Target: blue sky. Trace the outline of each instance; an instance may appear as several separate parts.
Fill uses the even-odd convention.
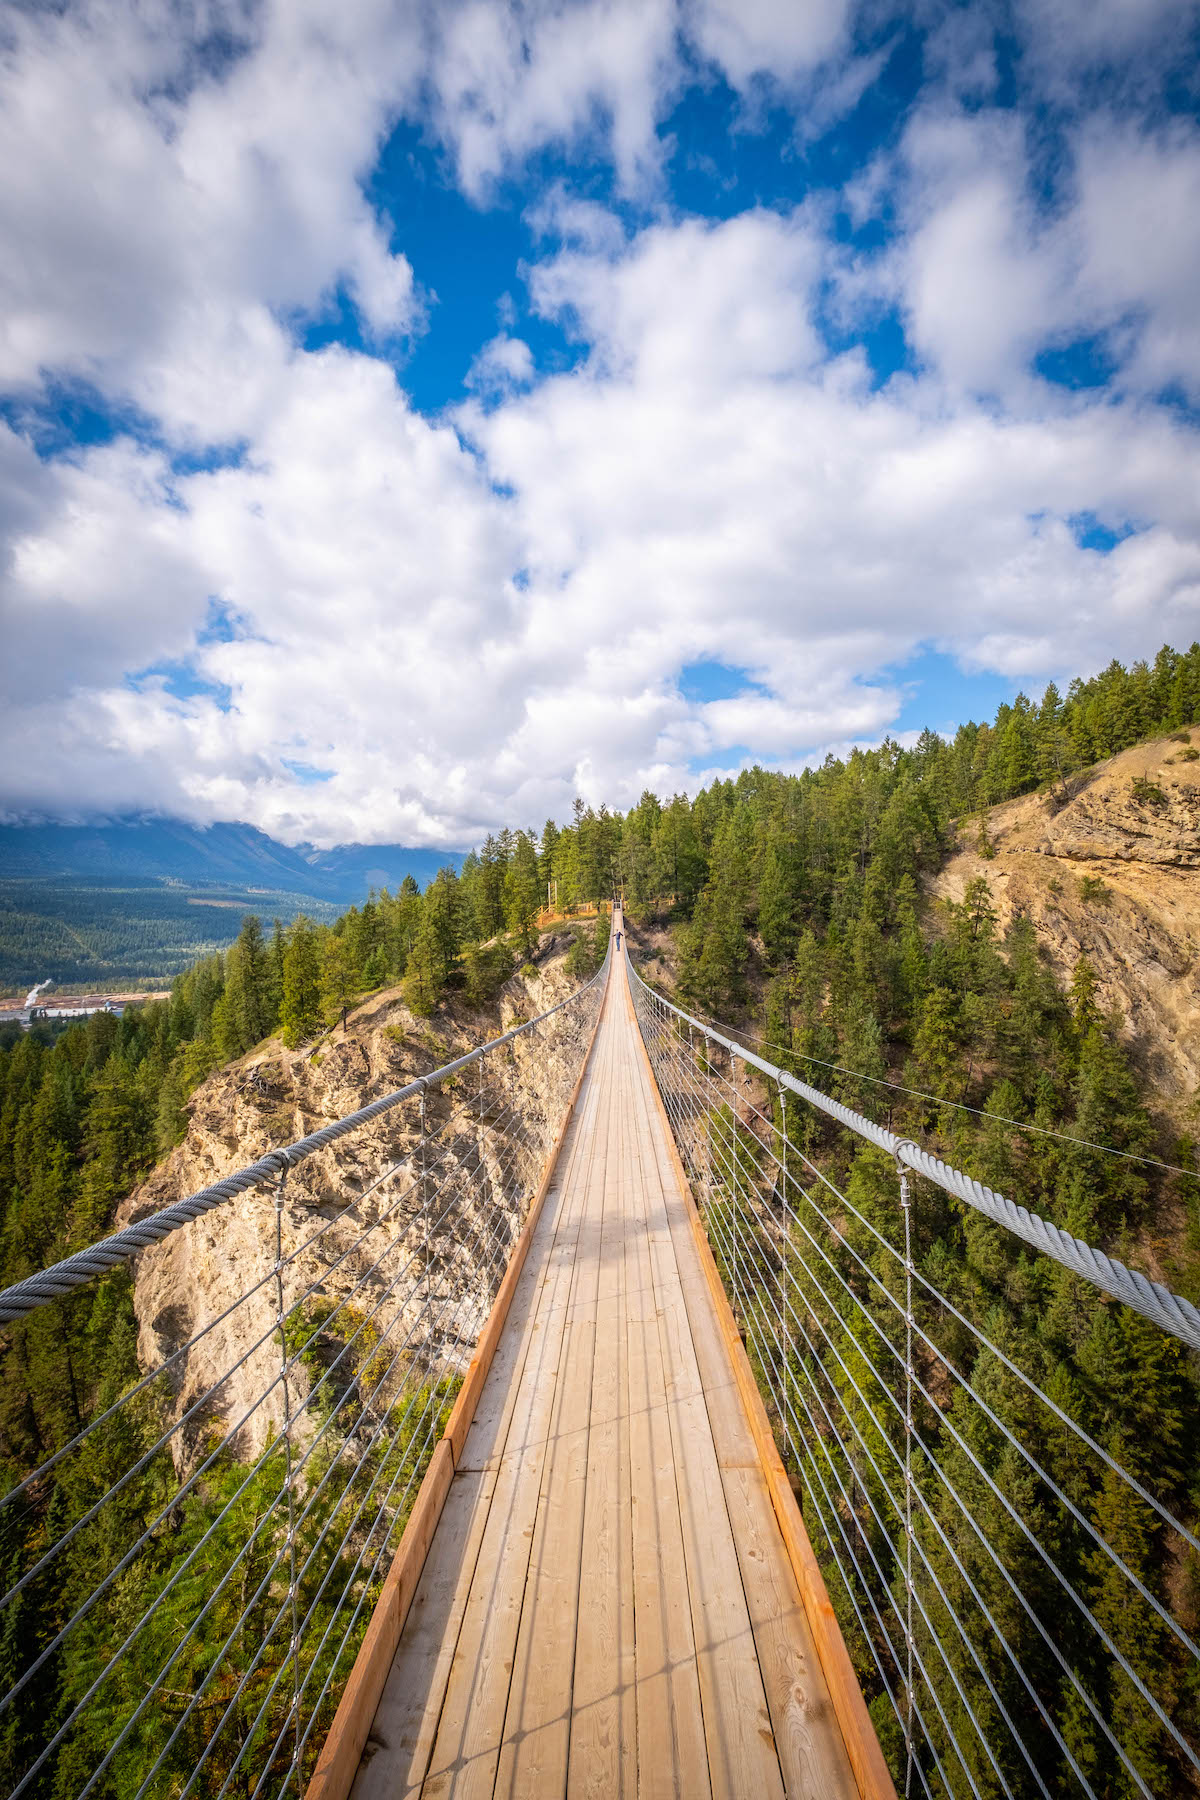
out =
[[[669,793],[753,761],[793,769],[853,745],[991,714],[1001,699],[1198,636],[1200,608],[1200,149],[1197,6],[1172,0],[1021,0],[899,8],[841,0],[525,0],[368,0],[336,17],[316,0],[225,0],[202,15],[161,0],[122,8],[81,0],[57,12],[10,11],[11,53],[0,75],[0,563],[9,669],[2,806],[8,816],[83,816],[142,808],[251,821],[284,837],[467,845],[494,825],[567,815],[574,792],[624,807],[647,785]]]

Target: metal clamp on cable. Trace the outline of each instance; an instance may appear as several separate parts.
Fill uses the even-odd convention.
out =
[[[921,1147],[911,1138],[896,1139],[892,1147],[892,1153],[898,1174],[906,1178],[910,1172],[916,1172],[915,1163],[910,1163],[903,1158],[902,1153],[905,1149],[912,1151],[915,1157],[920,1157]]]

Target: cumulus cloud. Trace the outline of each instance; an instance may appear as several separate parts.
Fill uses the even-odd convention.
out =
[[[534,377],[534,363],[531,349],[525,340],[502,333],[487,343],[473,361],[466,380],[467,388],[485,394],[500,395],[530,384]]]
[[[829,198],[712,221],[675,216],[663,201],[661,123],[697,57],[739,89],[806,90],[818,65],[844,96],[870,77],[848,49],[854,16],[837,0],[813,8],[668,0],[317,6],[316,0],[208,14],[221,30],[182,37],[176,8],[110,9],[88,0],[75,10],[16,14],[2,68],[0,235],[26,253],[0,259],[0,379],[25,403],[46,377],[83,379],[139,423],[108,442],[41,459],[21,432],[0,424],[0,513],[7,686],[0,736],[9,809],[176,810],[196,818],[245,817],[284,837],[466,844],[502,820],[537,825],[580,793],[624,806],[646,785],[671,791],[753,754],[782,766],[889,729],[902,701],[890,670],[922,643],[1028,682],[1192,637],[1200,600],[1200,433],[1157,394],[1200,383],[1194,304],[1200,160],[1193,126],[1125,116],[1068,121],[1068,171],[1052,209],[1037,190],[1022,122],[1011,110],[959,109],[955,93],[987,94],[995,57],[978,31],[941,34],[947,89],[926,97],[845,203],[856,220],[886,212],[897,233],[868,256],[834,240]],[[556,147],[611,160],[621,212],[556,181],[529,208],[542,248],[526,275],[534,309],[582,346],[571,372],[543,375],[515,319],[477,352],[462,402],[434,420],[414,410],[388,352],[425,322],[400,219],[377,217],[363,191],[381,142],[400,115],[439,138],[466,193],[482,201],[526,158]],[[829,351],[830,311],[851,339],[884,303],[903,312],[920,367],[879,385],[862,349]],[[1096,396],[1054,389],[1035,372],[1040,350],[1100,335],[1117,373]],[[365,348],[304,350],[302,327],[340,292],[354,302]],[[705,703],[683,695],[680,669],[701,659],[746,671],[743,693]],[[1131,535],[1105,556],[1081,543],[1084,516]]]
[[[134,9],[85,0],[78,8],[9,11],[7,52],[0,70],[0,240],[21,250],[0,258],[0,383],[20,389],[51,369],[130,398],[173,433],[208,440],[237,437],[268,412],[288,346],[278,318],[319,309],[340,281],[353,296],[369,330],[384,335],[406,331],[418,322],[410,267],[388,247],[384,226],[369,208],[360,186],[416,66],[414,25],[381,0],[333,10],[301,0],[239,19],[222,9],[188,14],[162,0]],[[236,46],[233,56],[208,73],[203,40],[181,28],[205,17]]]
[[[1128,123],[1094,119],[1081,131],[1078,146],[1078,209],[1075,225],[1080,245],[1079,309],[1118,331],[1125,353],[1123,374],[1131,385],[1150,393],[1176,384],[1194,398],[1200,395],[1200,314],[1195,299],[1200,290],[1200,130],[1182,120],[1156,130],[1140,130]]]
[[[797,79],[828,58],[843,39],[850,11],[849,0],[813,0],[807,5],[781,5],[774,0],[694,0],[684,16],[698,51],[719,66],[733,87],[743,88],[765,75],[782,82]]]
[[[904,141],[906,231],[892,257],[915,348],[954,385],[1005,394],[1018,382],[1035,352],[1063,316],[1062,290],[1067,279],[1061,236],[1040,221],[1028,195],[1023,121],[1009,113],[963,113],[930,109],[916,117]]]
[[[569,0],[566,5],[539,0],[518,9],[475,0],[442,11],[431,55],[430,70],[437,130],[454,149],[460,181],[469,194],[479,196],[516,161],[547,144],[570,150],[583,138],[603,136],[623,188],[631,193],[656,180],[662,152],[654,129],[668,97],[678,86],[677,5],[671,0]]]
[[[1196,32],[1200,19],[1198,0],[1014,0],[1015,23],[1025,70],[1060,103],[1077,104],[1080,79],[1104,74],[1134,97],[1149,98],[1159,91],[1168,76],[1181,74],[1185,80],[1194,79]]]
[[[1085,343],[1097,349],[1118,390],[1154,398],[1173,387],[1191,397],[1200,391],[1200,332],[1193,297],[1200,287],[1200,132],[1191,120],[1149,121],[1101,112],[1063,128],[1058,194],[1046,197],[1031,147],[1029,121],[1010,109],[961,109],[940,99],[917,108],[894,159],[879,158],[851,186],[852,215],[860,221],[876,209],[894,205],[902,228],[884,252],[838,276],[851,305],[871,289],[902,307],[914,349],[950,386],[1029,407],[1038,355]]]
[[[653,227],[618,257],[570,252],[544,268],[543,301],[586,321],[597,348],[583,368],[436,425],[415,414],[381,362],[335,349],[298,360],[280,410],[244,465],[175,478],[172,505],[162,505],[160,469],[130,448],[92,453],[70,471],[41,531],[19,541],[15,572],[30,621],[47,619],[47,595],[68,595],[80,619],[104,615],[109,539],[97,538],[105,495],[122,501],[109,529],[143,545],[144,564],[121,563],[134,641],[168,594],[158,651],[175,655],[199,594],[220,593],[242,626],[191,649],[190,669],[231,696],[174,698],[153,680],[135,689],[114,679],[132,645],[95,639],[84,711],[16,706],[5,718],[10,747],[36,729],[46,754],[22,795],[36,805],[79,759],[82,733],[103,743],[89,795],[133,798],[138,768],[155,771],[147,797],[209,817],[224,809],[291,836],[392,836],[459,844],[498,819],[563,813],[575,788],[623,804],[648,781],[679,787],[734,746],[787,765],[808,746],[878,735],[896,714],[895,688],[855,677],[903,658],[922,639],[1020,677],[1093,662],[1096,643],[1127,652],[1186,622],[1200,595],[1194,494],[1200,466],[1196,442],[1161,414],[1121,416],[1109,407],[1019,423],[967,408],[949,416],[910,390],[872,392],[862,365],[815,363],[812,316],[822,261],[804,220],[759,214],[717,227]],[[1104,557],[1080,547],[1068,521],[1084,508],[1145,517],[1153,495],[1165,516]],[[681,663],[704,657],[746,668],[758,686],[731,701],[687,702],[674,680]],[[336,770],[333,780],[301,788],[287,778],[284,757]],[[666,310],[680,343],[663,343]]]

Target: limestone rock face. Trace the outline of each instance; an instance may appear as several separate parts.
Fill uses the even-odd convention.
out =
[[[191,1466],[228,1432],[235,1455],[252,1457],[274,1438],[284,1414],[276,1254],[278,1228],[284,1311],[299,1307],[287,1331],[344,1301],[335,1336],[321,1351],[327,1362],[355,1330],[357,1344],[325,1384],[327,1396],[342,1390],[365,1350],[382,1338],[394,1364],[379,1387],[378,1405],[388,1403],[407,1371],[440,1352],[447,1367],[465,1368],[562,1117],[596,1018],[596,1000],[589,997],[427,1095],[425,1140],[418,1100],[409,1100],[307,1159],[287,1175],[278,1209],[273,1191],[258,1189],[228,1201],[136,1258],[134,1300],[143,1368],[152,1369],[174,1355],[164,1405],[173,1422],[187,1419],[173,1441],[177,1465]],[[140,1218],[373,1101],[556,1004],[580,985],[563,967],[569,938],[543,938],[536,974],[514,975],[488,1013],[448,1008],[428,1022],[412,1016],[397,989],[374,995],[323,1040],[293,1052],[273,1038],[208,1079],[190,1100],[188,1135],[122,1207],[118,1226]],[[293,1415],[320,1370],[320,1357],[309,1356],[289,1371],[288,1394]],[[311,1433],[322,1410],[314,1405],[299,1434]]]
[[[1029,915],[1060,979],[1068,982],[1078,957],[1086,956],[1097,974],[1102,1002],[1121,1011],[1128,1039],[1148,1081],[1152,1105],[1181,1125],[1193,1107],[1200,1070],[1200,762],[1187,755],[1200,729],[1138,746],[1095,768],[1057,811],[1045,796],[1029,795],[992,809],[988,828],[996,853],[990,860],[978,855],[978,826],[964,823],[958,848],[930,883],[934,896],[958,900],[973,877],[986,876],[1003,927],[1019,912]]]

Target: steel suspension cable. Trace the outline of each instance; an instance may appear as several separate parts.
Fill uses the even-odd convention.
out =
[[[1078,1509],[1073,1507],[1068,1499],[1046,1474],[1036,1462],[1036,1460],[1029,1457],[1027,1452],[1024,1451],[1024,1447],[1020,1445],[1019,1440],[1012,1439],[1016,1446],[1026,1458],[1039,1476],[1047,1481],[1051,1485],[1052,1491],[1056,1492],[1056,1497],[1070,1510],[1079,1523],[1085,1527],[1096,1540],[1104,1549],[1110,1558],[1120,1568],[1122,1572],[1143,1595],[1150,1603],[1164,1620],[1171,1625],[1176,1635],[1186,1647],[1192,1648],[1190,1641],[1175,1621],[1171,1619],[1170,1615],[1165,1613],[1165,1609],[1162,1609],[1156,1601],[1154,1596],[1150,1594],[1128,1568],[1124,1563],[1123,1559],[1119,1557],[1099,1534],[1094,1531],[1089,1520],[1079,1513]],[[698,1106],[698,1096],[694,1093],[688,1109],[692,1122],[690,1130],[682,1129],[682,1114],[680,1110],[680,1104],[677,1098],[680,1092],[680,1088],[674,1084],[679,1081],[681,1076],[685,1077],[682,1084],[684,1088],[694,1088],[694,1083],[687,1079],[687,1072],[686,1067],[683,1061],[683,1054],[681,1049],[676,1042],[676,1051],[674,1065],[676,1073],[674,1082],[668,1087],[660,1082],[660,1085],[664,1085],[664,1098],[667,1099],[669,1110],[673,1111],[676,1122],[676,1128],[677,1132],[686,1146],[695,1140],[695,1136],[698,1128],[697,1108],[701,1117],[706,1113],[711,1113],[711,1107]],[[731,1184],[731,1188],[736,1192],[746,1190],[752,1197],[754,1202],[761,1206],[763,1203],[762,1198],[756,1186],[752,1183],[747,1184],[744,1179],[739,1182],[738,1177],[738,1170],[740,1163],[740,1152],[735,1150],[729,1139],[728,1134],[722,1125],[718,1115],[715,1125],[710,1115],[708,1122],[710,1130],[716,1132],[720,1148],[718,1152],[718,1166],[722,1167]],[[1112,1643],[1105,1633],[1101,1633],[1106,1648],[1122,1668],[1127,1677],[1132,1681],[1148,1702],[1158,1718],[1160,1723],[1163,1724],[1179,1747],[1194,1763],[1195,1758],[1191,1756],[1190,1748],[1172,1727],[1171,1721],[1165,1718],[1160,1709],[1153,1695],[1149,1694],[1132,1670],[1129,1667],[1124,1658]],[[701,1030],[704,1035],[709,1035],[704,1027],[698,1025],[697,1021],[692,1020],[685,1015],[680,1015],[678,1009],[670,1008],[661,1001],[661,997],[656,995],[652,995],[648,989],[644,989],[644,984],[642,984],[645,994],[652,1005],[663,1008],[658,1015],[660,1022],[660,1026],[652,1033],[648,1035],[648,1046],[651,1050],[657,1067],[661,1068],[662,1064],[662,1057],[663,1053],[661,1049],[662,1043],[670,1041],[667,1030],[663,1028],[661,1022],[666,1019],[668,1011],[685,1020],[687,1024],[690,1037],[691,1028],[694,1026]],[[810,1205],[812,1205],[817,1214],[833,1231],[835,1235],[851,1253],[875,1285],[879,1286],[891,1306],[896,1307],[899,1311],[899,1303],[896,1295],[892,1294],[879,1280],[873,1271],[864,1263],[852,1246],[848,1244],[842,1235],[821,1212],[816,1206],[811,1197],[803,1187],[798,1185],[798,1191],[803,1194]],[[1178,1523],[1171,1516],[1165,1509],[1161,1507],[1161,1503],[1155,1503],[1152,1496],[1148,1495],[1141,1488],[1141,1484],[1135,1482],[1133,1478],[1129,1476],[1127,1471],[1122,1470],[1119,1465],[1115,1464],[1101,1448],[1088,1438],[1087,1434],[1080,1432],[1085,1442],[1089,1442],[1089,1447],[1095,1449],[1105,1462],[1116,1469],[1117,1473],[1121,1475],[1152,1504],[1156,1506],[1156,1510],[1163,1516],[1166,1522],[1174,1525]],[[981,1536],[981,1541],[988,1552],[995,1561],[995,1554],[991,1547],[979,1532],[979,1527],[970,1514],[969,1509],[966,1509],[960,1499],[954,1492],[952,1485],[948,1482],[944,1472],[936,1462],[928,1448],[922,1439],[920,1443],[920,1447],[928,1460],[935,1469],[940,1479],[947,1487],[948,1491],[952,1494],[960,1508],[964,1511],[970,1522],[972,1527],[976,1534]],[[862,1310],[862,1304],[852,1290],[847,1287],[844,1280],[831,1262],[829,1258],[822,1248],[812,1236],[804,1222],[792,1209],[787,1208],[792,1217],[802,1228],[812,1244],[814,1248],[818,1250],[822,1257],[822,1260],[827,1264],[838,1279],[850,1298],[859,1309]],[[945,1538],[945,1534],[940,1525],[935,1515],[930,1512],[919,1487],[914,1491],[916,1491],[918,1498],[922,1505],[922,1510],[931,1520],[940,1537],[946,1542],[946,1548],[951,1551],[956,1565],[959,1569],[966,1579],[966,1572],[962,1570],[961,1563],[956,1553],[953,1552],[953,1548]],[[1064,1581],[1060,1570],[1059,1570],[1051,1563],[1047,1566],[1051,1567],[1054,1573],[1064,1585],[1067,1591],[1071,1593],[1071,1597],[1081,1608],[1089,1619],[1094,1628],[1098,1628],[1098,1623],[1090,1613],[1089,1609],[1084,1608],[1078,1596],[1070,1586],[1070,1584]],[[1113,1746],[1122,1757],[1122,1761],[1126,1761],[1121,1751],[1121,1747],[1117,1744],[1105,1727],[1105,1722],[1096,1714],[1094,1704],[1090,1701],[1090,1697],[1081,1692],[1081,1696],[1088,1705],[1091,1712],[1103,1729],[1105,1729],[1105,1734],[1109,1739]],[[768,1153],[776,1164],[781,1170],[783,1177],[786,1193],[786,1186],[789,1181],[794,1182],[796,1179],[787,1165],[787,1159],[785,1155],[782,1164],[767,1145]],[[1027,1386],[1030,1386],[1040,1399],[1044,1400],[1057,1414],[1058,1410],[1048,1396],[1043,1395],[1040,1389],[1025,1376],[1022,1371],[1014,1368],[1013,1372],[1019,1376]],[[1080,1779],[1083,1786],[1087,1789],[1087,1784],[1083,1779],[1074,1758],[1070,1754],[1062,1740],[1060,1735],[1055,1728],[1054,1734],[1059,1744],[1060,1749],[1064,1751],[1072,1765],[1073,1771]],[[939,1347],[932,1342],[925,1333],[921,1333],[923,1340],[931,1351],[941,1360],[944,1361],[944,1354]],[[988,1621],[1000,1642],[1001,1642],[1012,1661],[1012,1652],[1002,1634],[997,1631],[993,1620],[991,1620],[989,1612]],[[1054,1652],[1057,1660],[1058,1660],[1066,1673],[1073,1676],[1073,1671],[1066,1665],[1056,1647],[1047,1638],[1047,1641]],[[787,1149],[798,1155],[803,1162],[809,1167],[813,1167],[809,1159],[805,1156],[803,1152],[796,1152],[794,1146],[790,1145],[784,1135],[783,1141]],[[882,1332],[883,1340],[894,1358],[901,1360],[899,1352],[896,1345],[892,1344],[890,1340]],[[895,1504],[894,1496],[892,1494],[886,1483],[882,1481],[882,1475],[876,1466],[875,1472],[884,1490],[888,1495],[890,1501]],[[886,1384],[881,1381],[878,1370],[874,1371],[877,1380],[880,1380],[881,1387],[895,1406],[896,1405],[895,1396],[891,1393]],[[922,1281],[924,1286],[939,1300],[943,1299],[931,1285],[921,1276],[919,1271],[914,1271]],[[899,1255],[894,1246],[887,1243],[886,1239],[879,1239],[892,1256],[897,1257],[897,1260],[902,1260]],[[794,1318],[796,1317],[794,1309],[787,1300],[781,1289],[780,1298],[786,1309]],[[1001,1430],[1005,1431],[1006,1436],[1012,1437],[1012,1434],[1007,1431],[1002,1422],[997,1419],[990,1413],[990,1409],[986,1409],[993,1421]],[[1003,1496],[994,1489],[994,1485],[987,1476],[987,1472],[981,1469],[979,1471],[984,1477],[988,1481],[988,1485],[993,1488],[1001,1502],[1005,1504]],[[872,1315],[864,1310],[864,1315],[868,1321],[877,1332],[880,1328]],[[806,1343],[808,1346],[810,1354],[814,1354],[814,1359],[820,1367],[820,1359],[815,1357],[815,1351],[805,1332],[804,1334]],[[1135,1771],[1126,1762],[1126,1766],[1128,1771],[1133,1777],[1137,1785],[1142,1786],[1140,1779]],[[779,1132],[779,1127],[775,1124],[773,1120],[769,1121],[764,1120],[763,1122],[768,1124],[771,1131],[777,1135]],[[932,1398],[924,1388],[924,1384],[919,1384],[922,1392],[924,1396],[931,1405],[933,1404]],[[1024,1609],[1028,1611],[1028,1606],[1023,1595],[1019,1595],[1019,1590],[1014,1590],[1018,1596]],[[791,1411],[787,1403],[786,1388],[783,1397],[783,1405],[785,1414]],[[645,1012],[644,1005],[639,1010],[639,1014],[645,1032]],[[922,1548],[918,1539],[917,1546],[918,1552],[928,1568],[927,1559],[924,1557]],[[1031,1615],[1041,1634],[1045,1636],[1044,1629],[1036,1618],[1036,1615]],[[1021,1675],[1025,1685],[1028,1687],[1028,1681],[1018,1664],[1013,1664]],[[948,1610],[954,1618],[956,1626],[961,1630],[961,1622],[957,1620],[957,1615],[953,1614],[953,1609],[948,1608]],[[1018,1733],[1014,1731],[1012,1735],[1017,1743],[1023,1746],[1023,1741]],[[813,1314],[817,1323],[821,1326],[823,1335],[827,1335],[824,1327],[818,1315]],[[816,1280],[805,1261],[804,1266],[808,1275],[810,1280]],[[888,1444],[895,1455],[895,1447],[885,1433],[884,1437]],[[952,1370],[956,1377],[966,1385],[965,1380],[957,1370]],[[1003,1571],[1003,1565],[997,1563],[998,1568],[1004,1573],[1011,1586],[1011,1578],[1007,1576],[1007,1571]],[[752,1138],[758,1151],[764,1148],[757,1140]],[[850,1205],[845,1200],[845,1195],[840,1195],[840,1191],[834,1190],[845,1204]],[[765,1357],[763,1363],[764,1369],[768,1367],[770,1361],[769,1357]],[[969,1446],[962,1444],[961,1446],[966,1453],[970,1456]],[[763,1119],[763,1115],[755,1107],[753,1110],[760,1119]],[[733,1217],[733,1228],[736,1229],[737,1221],[736,1211]],[[725,1045],[725,1047],[732,1055],[735,1047]],[[878,1239],[879,1235],[874,1227],[868,1227]],[[642,997],[635,989],[635,1000],[640,1000]],[[973,1594],[978,1598],[977,1592],[972,1582],[971,1586]],[[854,1423],[852,1415],[848,1414],[847,1417],[853,1427]],[[865,1404],[865,1397],[859,1391],[859,1399]],[[732,1088],[732,1084],[725,1082],[725,1077],[720,1077],[721,1081]],[[1074,1422],[1064,1418],[1064,1422],[1074,1426]],[[813,1169],[813,1174],[820,1175],[820,1170]],[[689,1147],[688,1152],[690,1162],[692,1159],[692,1154]],[[911,1313],[911,1305],[904,1310]],[[868,1416],[870,1416],[871,1408],[867,1407]],[[855,1428],[856,1435],[861,1436],[856,1427]],[[745,1249],[745,1245],[743,1240],[742,1246],[744,1254]],[[852,1205],[850,1208],[851,1212],[856,1212]],[[822,1291],[818,1282],[817,1287],[818,1291]],[[780,1318],[780,1324],[783,1324],[782,1317],[777,1314]],[[781,1349],[776,1338],[777,1349]],[[778,1192],[778,1183],[777,1181],[775,1191]],[[869,1491],[864,1489],[867,1494],[869,1501]],[[862,1221],[865,1225],[869,1224],[866,1220]],[[831,1347],[836,1351],[836,1347],[831,1344]],[[735,1048],[740,1051],[741,1047],[739,1046]],[[746,1316],[752,1316],[752,1311]],[[964,1323],[970,1324],[970,1321],[964,1321]],[[832,1419],[829,1422],[832,1429]],[[971,1457],[972,1462],[977,1460]],[[840,1355],[837,1360],[841,1362]],[[957,1433],[952,1434],[957,1438]],[[772,1330],[772,1338],[775,1334]],[[843,1451],[845,1454],[845,1448],[843,1445]],[[1043,1560],[1046,1560],[1043,1552]],[[855,1383],[856,1390],[857,1392],[857,1384]],[[826,1181],[824,1185],[829,1185]],[[1009,1359],[1004,1359],[1007,1363]],[[822,1402],[823,1411],[825,1409]],[[719,1077],[719,1071],[716,1072]],[[811,1375],[809,1379],[811,1383]],[[814,1387],[814,1395],[816,1391]],[[836,1517],[836,1509],[834,1511]],[[882,1525],[882,1521],[878,1521]],[[1143,1787],[1143,1791],[1147,1791]],[[933,1573],[930,1568],[930,1573]],[[777,1404],[779,1404],[778,1397]],[[943,1594],[943,1601],[945,1597]]]
[[[907,1139],[896,1135],[719,1033],[656,994],[659,1003],[730,1053],[735,1054],[837,1121],[1014,1234],[1131,1307],[1195,1349],[1200,1349],[1200,1311],[1189,1301],[1005,1197]],[[630,966],[631,981],[646,986],[635,969]]]
[[[134,1543],[105,1574],[48,1645],[0,1701],[0,1710],[11,1704],[147,1543],[155,1529],[195,1491],[199,1482],[278,1387],[283,1391],[282,1431],[266,1447],[169,1578],[118,1650],[107,1657],[102,1669],[24,1774],[14,1796],[26,1790],[127,1654],[137,1636],[229,1518],[235,1504],[283,1446],[284,1482],[184,1633],[89,1776],[82,1794],[92,1793],[128,1741],[176,1661],[196,1635],[253,1545],[274,1527],[275,1514],[286,1504],[286,1529],[251,1601],[243,1607],[216,1655],[207,1662],[207,1673],[138,1790],[147,1792],[221,1668],[228,1651],[274,1583],[277,1571],[286,1564],[286,1584],[275,1616],[237,1690],[240,1698],[284,1619],[291,1619],[283,1654],[258,1715],[237,1756],[225,1787],[242,1761],[281,1682],[290,1677],[290,1696],[284,1721],[259,1784],[260,1789],[288,1731],[295,1737],[285,1787],[296,1770],[316,1717],[315,1710],[303,1732],[302,1703],[334,1627],[358,1588],[358,1600],[317,1702],[319,1709],[369,1593],[372,1579],[401,1514],[389,1508],[398,1485],[408,1476],[399,1504],[402,1509],[421,1468],[446,1401],[446,1373],[461,1368],[465,1347],[477,1332],[481,1305],[484,1311],[510,1249],[522,1205],[529,1198],[538,1146],[548,1141],[549,1121],[545,1113],[535,1110],[536,1125],[528,1126],[513,1095],[496,1107],[489,1100],[485,1125],[484,1062],[489,1055],[513,1056],[516,1041],[588,995],[595,999],[608,968],[608,957],[595,977],[563,1002],[485,1046],[342,1120],[229,1178],[233,1192],[247,1191],[274,1176],[277,1184],[274,1205],[274,1255],[270,1268],[221,1312],[135,1383],[133,1388],[89,1422],[5,1497],[9,1501],[29,1491],[132,1401],[149,1392],[154,1382],[171,1376],[199,1344],[273,1283],[275,1296],[272,1323],[178,1417],[38,1559],[15,1582],[7,1599],[15,1599],[117,1496],[215,1398],[249,1358],[277,1337],[280,1347],[280,1366],[256,1397],[187,1476]],[[295,1163],[407,1099],[424,1098],[434,1084],[451,1078],[472,1062],[479,1062],[480,1076],[477,1119],[470,1100],[460,1116],[476,1122],[475,1138],[465,1151],[451,1147],[447,1136],[459,1114],[454,1106],[431,1135],[424,1131],[416,1149],[380,1172],[351,1202],[350,1212],[419,1157],[422,1171],[373,1219],[360,1224],[355,1236],[292,1298],[286,1294],[285,1275],[330,1232],[346,1233],[347,1213],[336,1215],[285,1252],[282,1236],[284,1205],[282,1178]],[[128,1255],[156,1241],[216,1204],[214,1187],[133,1227],[137,1240],[122,1232],[91,1250],[97,1254],[89,1275],[83,1272],[77,1257],[42,1273],[47,1285],[70,1278],[71,1286],[113,1264],[115,1245]],[[370,1389],[357,1372],[298,1456],[293,1453],[294,1435],[305,1412],[312,1409],[369,1328],[374,1359],[399,1329],[400,1337],[380,1373],[378,1359],[372,1363]],[[293,1347],[287,1336],[306,1299],[351,1259],[360,1259],[351,1269],[351,1286]],[[330,1364],[295,1397],[292,1391],[293,1375],[306,1355],[343,1312],[354,1327]],[[403,1255],[412,1221],[362,1268],[362,1247],[399,1212],[416,1190],[422,1195],[418,1214],[425,1233],[423,1259],[419,1248]],[[328,1432],[336,1428],[345,1443],[355,1436],[362,1448],[349,1472],[336,1454],[300,1505],[299,1481]],[[415,1364],[405,1379],[411,1395],[398,1418],[394,1403],[376,1407],[402,1358],[421,1333],[419,1357],[433,1352],[425,1377],[413,1388]],[[448,1242],[439,1235],[457,1207],[482,1177],[495,1199],[490,1213],[468,1217],[467,1229]],[[308,1632],[334,1579],[342,1579],[329,1620],[314,1652],[307,1643]],[[31,1297],[26,1283],[0,1297],[0,1303],[19,1301],[16,1318],[55,1295],[47,1291]],[[417,1282],[397,1304],[378,1337],[372,1322],[414,1269]],[[369,1282],[384,1283],[364,1317],[348,1314],[355,1298]],[[445,1271],[460,1265],[470,1267],[475,1291],[459,1289]],[[188,1783],[189,1792],[223,1731],[228,1707]],[[301,1563],[296,1555],[301,1535],[311,1517],[320,1526]],[[382,1277],[382,1265],[399,1251],[401,1264],[389,1278]],[[552,1041],[580,1041],[578,1028],[562,1034],[554,1025]],[[424,1284],[426,1301],[412,1318],[411,1298]],[[184,1218],[178,1212],[201,1201],[207,1203]],[[445,1195],[447,1199],[434,1220],[431,1206]],[[351,1567],[345,1565],[346,1552],[359,1545]],[[376,1453],[386,1431],[388,1443],[381,1460]],[[332,1546],[332,1533],[340,1520],[341,1540]],[[437,1140],[436,1158],[431,1165],[427,1149]],[[315,1517],[318,1504],[326,1511],[323,1524]],[[502,1145],[499,1158],[493,1156],[489,1143]],[[344,1478],[336,1490],[330,1485],[339,1471]],[[317,1557],[325,1557],[324,1575],[318,1574]],[[349,1405],[357,1405],[354,1419],[345,1416]],[[319,1581],[309,1598],[309,1577]],[[398,1458],[394,1475],[388,1476],[389,1465]],[[308,1606],[302,1620],[298,1610]]]

